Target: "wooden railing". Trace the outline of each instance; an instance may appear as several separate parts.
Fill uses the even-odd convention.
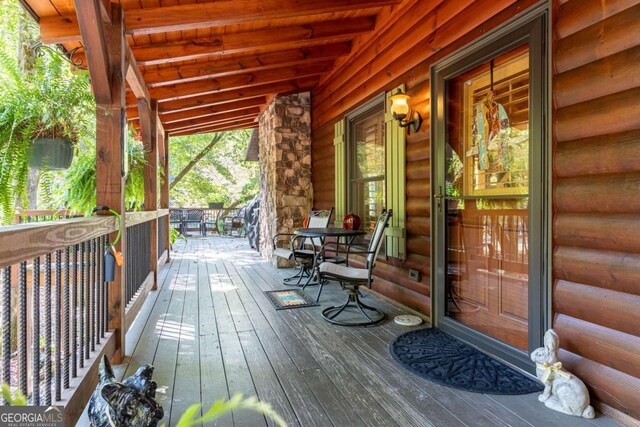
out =
[[[161,246],[155,233],[151,239],[151,226],[158,224],[164,231],[156,233],[167,237],[168,209],[149,212],[127,213],[125,220],[126,227],[125,272],[122,282],[127,300],[117,307],[109,306],[109,292],[117,292],[104,279],[104,254],[110,239],[119,227],[119,222],[111,215],[25,223],[0,228],[0,327],[3,335],[0,344],[0,380],[28,396],[30,405],[45,405],[56,404],[65,406],[65,422],[77,420],[97,381],[98,362],[104,353],[110,357],[118,350],[115,335],[109,328],[109,321],[115,315],[113,310],[125,310],[124,333],[129,328],[149,292],[155,284],[157,266],[164,263],[169,257],[166,242]],[[159,258],[151,260],[151,246],[157,244],[160,249],[154,252]]]
[[[240,208],[222,208],[218,209],[204,208],[170,208],[169,220],[171,228],[180,228],[179,226],[181,219],[186,213],[187,217],[191,213],[201,213],[204,223],[206,233],[223,232],[224,217],[234,217],[238,215]],[[195,227],[196,221],[189,221],[185,231],[194,232],[199,232],[200,230]]]

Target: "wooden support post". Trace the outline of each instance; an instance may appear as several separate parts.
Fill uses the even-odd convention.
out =
[[[162,181],[160,191],[160,209],[169,209],[169,134],[163,131],[162,134],[163,138],[158,140],[163,146],[161,153],[160,160],[163,171]],[[167,249],[167,262],[170,262],[170,251],[169,230],[170,226],[169,222],[169,218],[164,222],[165,230],[164,236],[165,238],[165,246]]]
[[[93,83],[94,93],[110,91],[109,97],[104,92],[96,106],[97,113],[96,146],[97,153],[96,162],[96,176],[97,204],[107,206],[122,214],[123,224],[125,217],[123,163],[123,154],[126,123],[125,108],[125,77],[126,71],[124,27],[122,10],[119,5],[113,4],[111,23],[104,26],[102,33],[103,40],[86,39],[83,31],[84,46],[88,48],[90,42],[106,46],[107,59],[89,62],[89,70]],[[109,328],[115,331],[115,351],[113,357],[113,363],[121,363],[125,353],[125,335],[123,329],[125,322],[125,296],[126,264],[116,270],[115,280],[109,284]],[[102,75],[106,73],[109,77],[108,88],[98,88],[93,74]],[[126,260],[126,235],[124,226],[120,241],[116,249],[120,251]],[[78,9],[90,3],[95,7],[100,7],[96,1],[75,0],[79,19],[83,20]],[[115,232],[110,237],[112,242],[115,238]],[[106,65],[107,71],[99,68]]]
[[[146,99],[142,98],[137,100],[140,120],[141,132],[145,153],[144,186],[144,205],[145,211],[156,211],[158,206],[158,145],[157,140],[158,134],[157,117],[157,102],[152,101],[150,106]],[[149,268],[153,275],[153,281],[152,290],[157,290],[157,273],[158,251],[157,239],[158,229],[158,220],[155,219],[150,222],[150,240],[149,244],[150,258],[150,263]]]

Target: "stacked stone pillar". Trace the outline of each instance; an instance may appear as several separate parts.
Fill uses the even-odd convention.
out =
[[[281,268],[292,264],[273,256],[272,237],[278,233],[290,233],[303,226],[303,222],[312,206],[311,168],[310,93],[304,93],[276,97],[261,116],[259,124],[259,152],[261,187],[260,222],[260,251],[263,257],[272,261],[273,265]]]

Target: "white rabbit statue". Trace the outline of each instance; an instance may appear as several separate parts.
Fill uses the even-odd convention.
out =
[[[544,402],[546,407],[567,414],[592,419],[596,414],[590,403],[589,393],[585,385],[580,379],[563,369],[562,365],[557,356],[559,345],[559,339],[557,334],[553,329],[549,329],[544,336],[544,346],[537,349],[531,353],[531,360],[536,363],[536,374],[545,387],[543,393],[538,397],[539,401]]]

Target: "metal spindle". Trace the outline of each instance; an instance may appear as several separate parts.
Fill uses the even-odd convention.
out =
[[[11,267],[5,267],[3,271],[2,305],[2,382],[9,384],[11,383],[11,310]]]
[[[72,247],[72,264],[73,268],[72,281],[71,306],[71,351],[71,376],[76,379],[77,375],[77,366],[78,362],[77,353],[78,350],[77,331],[78,324],[77,319],[77,313],[78,283],[78,246],[77,244]]]
[[[62,343],[61,318],[62,296],[62,250],[56,250],[55,255],[56,272],[55,285],[54,325],[55,331],[54,337],[55,345],[55,400],[57,401],[61,400],[62,382],[62,355],[61,351]]]
[[[27,262],[25,261],[20,263],[19,269],[18,298],[19,299],[18,306],[18,369],[19,373],[18,382],[18,387],[26,397],[27,391],[27,307]]]
[[[105,332],[109,331],[108,330],[108,322],[109,310],[108,306],[109,294],[109,284],[105,283],[103,288],[104,292],[103,311],[104,312],[103,319],[103,323],[104,323],[103,327]],[[103,246],[105,249],[108,244],[108,236],[104,235],[103,238]]]
[[[69,333],[69,310],[70,306],[69,302],[70,272],[70,248],[66,248],[64,252],[64,278],[63,301],[63,341],[62,345],[63,353],[63,386],[65,389],[69,388],[70,354]]]
[[[97,246],[98,244],[97,255],[98,265],[97,269],[98,279],[97,278],[98,286],[98,321],[97,325],[99,333],[99,338],[104,338],[103,319],[103,301],[104,295],[103,264],[104,260],[103,253],[104,247],[102,241],[102,236],[97,238]]]
[[[32,288],[32,405],[40,406],[40,319],[40,257],[33,259],[33,270],[32,275],[33,279]]]
[[[96,289],[97,291],[96,282],[96,276],[95,255],[96,251],[95,244],[95,240],[93,239],[89,241],[90,253],[89,252],[90,277],[90,292],[91,296],[89,305],[91,314],[90,318],[91,344],[91,351],[96,351]]]
[[[84,303],[84,316],[83,320],[85,333],[84,340],[84,349],[85,353],[84,356],[86,360],[90,358],[91,333],[90,318],[90,288],[91,290],[90,281],[90,257],[89,250],[90,252],[89,242],[83,242],[83,261],[85,265],[84,290],[85,298]]]
[[[45,354],[44,366],[45,374],[44,405],[48,406],[51,405],[52,368],[51,357],[51,316],[52,318],[51,309],[52,294],[51,285],[51,266],[52,258],[50,253],[45,255],[45,289],[44,307],[45,309],[44,320]]]
[[[78,316],[79,330],[79,344],[78,348],[79,358],[79,364],[80,368],[84,368],[84,339],[85,335],[84,330],[85,316],[84,318],[85,302],[85,264],[84,260],[85,256],[85,244],[81,243],[79,246],[80,254],[79,264],[80,268],[80,272],[79,277],[80,277],[79,290],[79,302],[80,304]]]

